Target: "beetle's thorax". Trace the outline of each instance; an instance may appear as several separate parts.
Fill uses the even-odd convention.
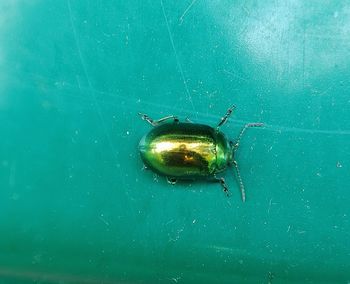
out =
[[[218,131],[217,130],[216,137],[216,162],[217,170],[215,171],[219,172],[225,170],[228,165],[231,161],[233,153],[232,148],[226,137],[222,132]]]

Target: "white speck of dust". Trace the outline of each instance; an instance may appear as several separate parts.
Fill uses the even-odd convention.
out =
[[[182,278],[180,277],[175,277],[170,279],[176,283],[178,283],[178,280]]]
[[[101,213],[99,218],[105,225],[109,226],[110,225],[104,217],[103,213],[102,215]]]
[[[342,164],[338,161],[336,165],[338,169],[339,168],[342,168]]]

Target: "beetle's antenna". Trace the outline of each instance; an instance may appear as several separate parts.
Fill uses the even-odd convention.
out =
[[[234,152],[238,149],[240,141],[243,135],[248,128],[255,127],[261,127],[265,124],[261,123],[249,123],[245,125],[240,132],[240,133],[237,138],[233,147],[233,150]]]
[[[237,176],[240,189],[241,193],[242,200],[244,203],[246,198],[244,185],[241,177],[240,172],[237,161],[236,162],[234,159],[233,164],[236,170],[236,174]]]
[[[235,108],[236,108],[235,105],[232,105],[227,111],[225,115],[221,118],[221,120],[218,124],[216,128],[217,130],[224,124],[225,124],[228,119],[232,113]]]
[[[231,161],[235,168],[238,181],[241,193],[242,201],[245,202],[246,197],[244,184],[243,183],[238,165],[237,161],[234,160],[234,154],[237,149],[238,149],[240,141],[244,134],[247,129],[251,127],[259,127],[263,126],[263,123],[249,123],[245,125],[240,132],[235,142],[236,143],[230,142],[230,143],[232,150],[232,156]]]

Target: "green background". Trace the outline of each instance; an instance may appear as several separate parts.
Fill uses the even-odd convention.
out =
[[[0,9],[0,283],[305,283],[350,283],[350,95],[350,4],[346,1],[276,1],[160,0],[155,1],[1,0]],[[235,113],[222,130],[234,139],[245,122],[263,121],[266,128],[248,130],[237,156],[247,192],[247,202],[242,204],[233,169],[224,175],[233,195],[228,200],[216,184],[201,182],[171,186],[162,178],[142,169],[137,147],[139,140],[150,128],[136,113],[143,112],[156,119],[170,114],[215,126],[231,104],[238,106]]]

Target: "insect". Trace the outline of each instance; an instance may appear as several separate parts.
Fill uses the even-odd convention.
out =
[[[235,170],[239,185],[243,202],[246,198],[244,185],[241,176],[237,161],[235,159],[235,153],[239,147],[241,139],[248,128],[255,127],[261,127],[264,123],[247,123],[241,130],[237,138],[233,141],[227,139],[224,133],[220,131],[220,127],[225,124],[235,108],[235,106],[231,106],[215,128],[207,125],[194,123],[188,121],[182,122],[175,116],[171,115],[158,120],[154,120],[145,114],[139,113],[142,119],[152,125],[153,129],[142,138],[139,144],[139,149],[141,157],[146,167],[159,174],[167,177],[168,182],[175,184],[178,180],[182,180],[186,179],[191,180],[202,178],[216,182],[221,184],[223,191],[229,196],[229,190],[224,178],[216,176],[224,171],[232,165]]]

